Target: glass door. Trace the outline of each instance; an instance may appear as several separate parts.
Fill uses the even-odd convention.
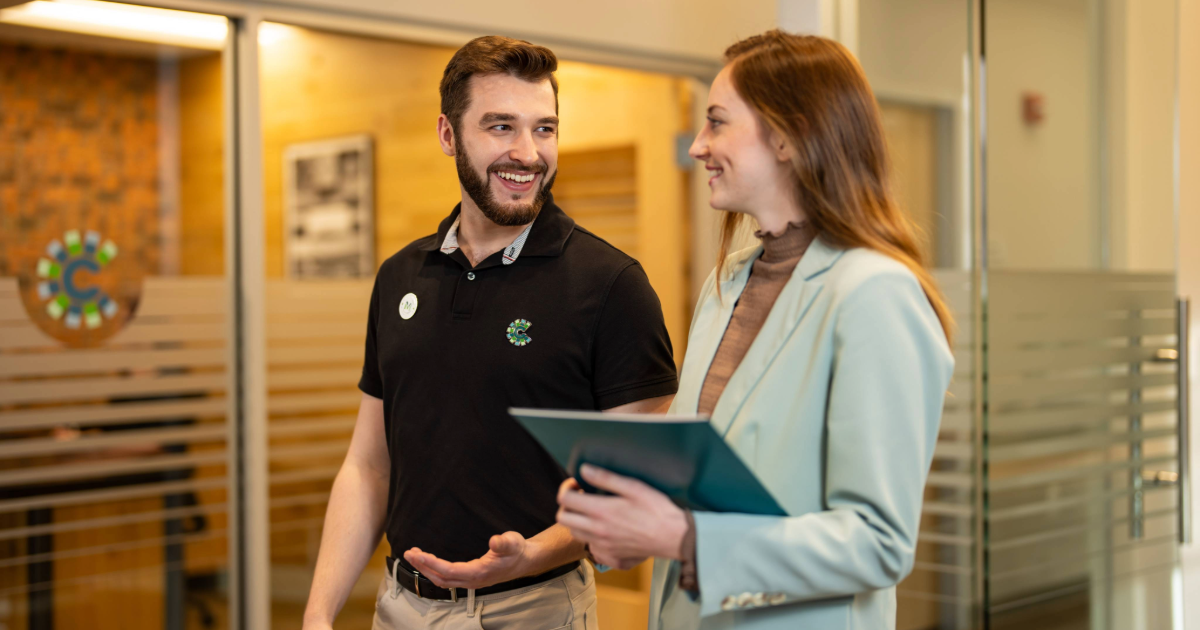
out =
[[[234,415],[229,269],[225,266],[226,198],[223,62],[229,25],[224,17],[109,3],[77,2],[2,3],[0,13],[0,350],[0,627],[39,630],[59,628],[204,629],[229,627],[233,504],[231,455]]]
[[[1181,509],[1179,382],[1179,340],[1176,295],[1175,159],[1176,3],[1168,0],[984,0],[985,188],[983,218],[986,249],[984,307],[986,327],[984,409],[985,444],[985,623],[991,628],[1165,629],[1174,627]]]

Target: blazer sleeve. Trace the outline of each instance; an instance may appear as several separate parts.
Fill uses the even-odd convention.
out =
[[[912,571],[925,481],[931,462],[946,392],[953,369],[953,359],[937,319],[916,279],[908,274],[890,273],[865,279],[836,306],[833,361],[826,414],[825,510],[794,517],[770,517],[740,514],[696,513],[697,559],[702,617],[732,609],[840,597],[895,585]]]

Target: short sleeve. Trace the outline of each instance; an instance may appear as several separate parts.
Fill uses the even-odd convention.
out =
[[[642,267],[633,262],[620,272],[611,285],[597,323],[593,343],[593,391],[597,409],[603,410],[638,401],[676,393],[678,384],[671,342],[666,328],[660,303]]]
[[[379,313],[379,283],[377,278],[372,291],[369,308],[362,375],[359,382],[359,389],[364,393],[377,398],[383,398],[383,390],[379,367],[377,348],[377,337],[376,333]]]

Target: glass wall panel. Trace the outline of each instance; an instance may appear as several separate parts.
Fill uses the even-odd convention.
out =
[[[0,627],[39,630],[58,628],[228,628],[230,400],[229,287],[223,264],[224,223],[222,54],[228,29],[225,18],[104,3],[28,3],[0,9],[0,314]]]
[[[992,628],[1171,628],[1178,533],[1178,449],[1174,165],[1177,4],[1170,0],[986,0],[987,143],[987,458],[988,462],[987,615]]]

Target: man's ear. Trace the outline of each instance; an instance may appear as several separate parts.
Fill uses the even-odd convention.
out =
[[[454,129],[446,115],[442,114],[438,116],[437,125],[437,131],[439,142],[444,154],[452,157],[456,155],[456,146],[454,133]]]

